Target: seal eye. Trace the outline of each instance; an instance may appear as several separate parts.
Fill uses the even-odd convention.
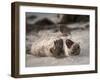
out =
[[[67,47],[70,48],[71,48],[71,47],[74,43],[72,40],[68,39],[67,38],[66,43]]]

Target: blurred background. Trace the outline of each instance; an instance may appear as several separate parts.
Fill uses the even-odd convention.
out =
[[[64,25],[66,26],[64,27],[69,27],[67,26],[66,25],[76,23],[82,23],[89,22],[89,16],[87,15],[78,15],[64,14],[60,14],[46,13],[38,13],[26,12],[26,31],[27,33],[31,31],[37,31],[45,29],[55,29],[61,27],[58,25]]]

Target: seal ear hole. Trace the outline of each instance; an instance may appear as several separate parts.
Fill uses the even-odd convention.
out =
[[[77,50],[78,49],[81,47],[77,46]]]

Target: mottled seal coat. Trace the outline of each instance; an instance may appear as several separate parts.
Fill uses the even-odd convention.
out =
[[[53,36],[49,36],[52,34],[46,35],[48,34],[43,34],[45,35],[41,37],[35,42],[33,42],[31,49],[31,54],[35,55],[36,56],[44,56],[42,57],[47,56],[51,56],[61,58],[61,57],[65,57],[71,55],[79,55],[80,53],[80,45],[76,42],[73,41],[66,36],[62,36],[62,35],[59,31],[58,34],[57,32],[55,36],[53,33]]]

